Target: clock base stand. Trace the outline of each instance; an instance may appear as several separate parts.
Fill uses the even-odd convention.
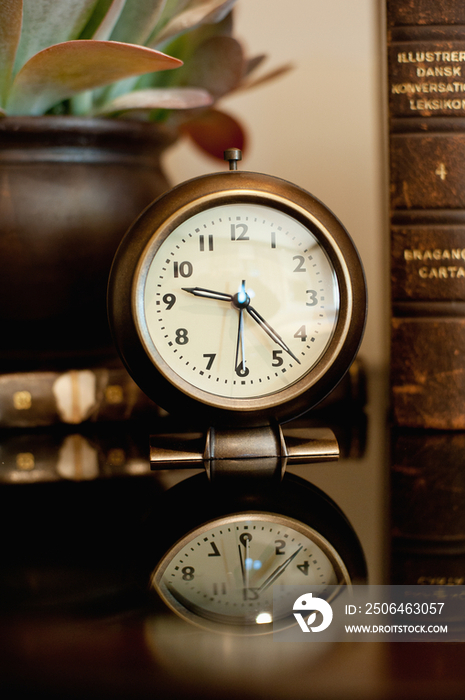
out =
[[[206,435],[199,433],[185,433],[151,436],[150,441],[150,460],[152,470],[160,470],[186,468],[194,468],[205,469],[209,479],[213,481],[240,477],[245,478],[281,479],[288,464],[307,464],[337,460],[339,456],[339,447],[334,433],[329,428],[283,429],[280,425],[249,428],[222,428],[210,427]]]

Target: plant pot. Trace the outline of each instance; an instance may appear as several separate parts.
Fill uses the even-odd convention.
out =
[[[169,187],[160,165],[160,154],[175,140],[173,136],[148,123],[65,117],[11,117],[0,120],[0,371],[41,368],[45,366],[81,366],[106,362],[116,356],[108,328],[106,310],[106,288],[109,271],[116,248],[129,225],[152,200]]]

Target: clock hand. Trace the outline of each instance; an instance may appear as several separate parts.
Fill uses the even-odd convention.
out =
[[[232,295],[203,288],[199,287],[193,287],[191,288],[182,288],[183,290],[192,294],[199,297],[212,299],[216,299],[222,301],[232,301],[233,298]]]
[[[235,367],[235,372],[241,376],[246,376],[248,373],[245,362],[244,332],[243,325],[243,309],[239,309],[239,315],[238,332],[236,348]],[[242,358],[239,363],[239,349]]]
[[[280,576],[299,553],[303,548],[301,545],[288,559],[270,574],[257,590],[258,595],[275,582],[276,579]]]
[[[244,309],[242,305],[239,308],[239,314],[238,331],[236,348],[235,367],[235,372],[241,376],[246,376],[248,373],[245,362],[244,326],[243,313]],[[245,280],[243,280],[240,291],[237,296],[244,300],[248,299],[245,289]],[[241,352],[241,361],[239,364],[239,349]]]
[[[198,287],[191,288],[181,288],[185,291],[199,297],[214,299],[222,301],[234,301],[235,297],[239,299],[239,310],[242,311],[244,307],[249,314],[263,329],[274,342],[275,342],[284,350],[299,364],[302,364],[299,360],[285,343],[279,335],[265,320],[249,303],[250,299],[246,293],[243,300],[239,298],[239,294],[235,296],[225,293]],[[241,289],[245,291],[243,282]],[[243,369],[245,369],[245,363],[243,362]],[[242,315],[240,314],[240,324]],[[236,365],[237,368],[237,360]]]
[[[249,538],[244,536],[244,540],[241,539],[242,544],[245,548],[245,557],[243,557],[241,546],[241,544],[238,544],[239,555],[241,568],[242,577],[243,585],[243,599],[247,601],[247,597],[249,588]]]
[[[246,571],[244,561],[242,554],[241,544],[238,544],[238,547],[240,562],[242,577],[243,584],[243,588],[246,589]]]
[[[249,305],[246,308],[246,309],[250,316],[258,323],[274,342],[275,342],[282,348],[299,364],[301,364],[299,360],[292,352],[282,339],[277,333],[265,320],[254,308]]]

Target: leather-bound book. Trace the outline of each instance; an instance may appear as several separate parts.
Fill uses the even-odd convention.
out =
[[[465,452],[465,433],[461,431],[437,431],[402,429],[393,430],[391,436],[390,506],[391,514],[391,583],[398,585],[465,585],[465,474],[463,468],[463,456]]]
[[[460,0],[387,0],[390,174],[391,289],[392,293],[391,376],[392,417],[395,425],[414,428],[465,429],[465,3]]]

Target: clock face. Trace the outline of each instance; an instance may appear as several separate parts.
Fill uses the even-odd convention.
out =
[[[329,587],[350,584],[349,575],[340,557],[328,541],[307,525],[288,517],[269,513],[244,513],[218,519],[202,526],[187,535],[168,552],[159,564],[152,577],[152,585],[170,607],[183,617],[198,623],[207,620],[222,624],[256,626],[263,630],[262,626],[292,617],[292,607],[295,600],[295,590],[292,586],[313,586],[322,598]]]
[[[310,230],[286,213],[264,205],[245,203],[236,203],[208,208],[187,219],[167,236],[156,249],[148,253],[149,260],[143,282],[143,302],[138,309],[140,326],[148,353],[155,358],[159,356],[174,373],[189,385],[212,395],[228,398],[252,398],[274,394],[295,383],[316,364],[331,340],[337,322],[340,299],[338,282],[328,255]]]

